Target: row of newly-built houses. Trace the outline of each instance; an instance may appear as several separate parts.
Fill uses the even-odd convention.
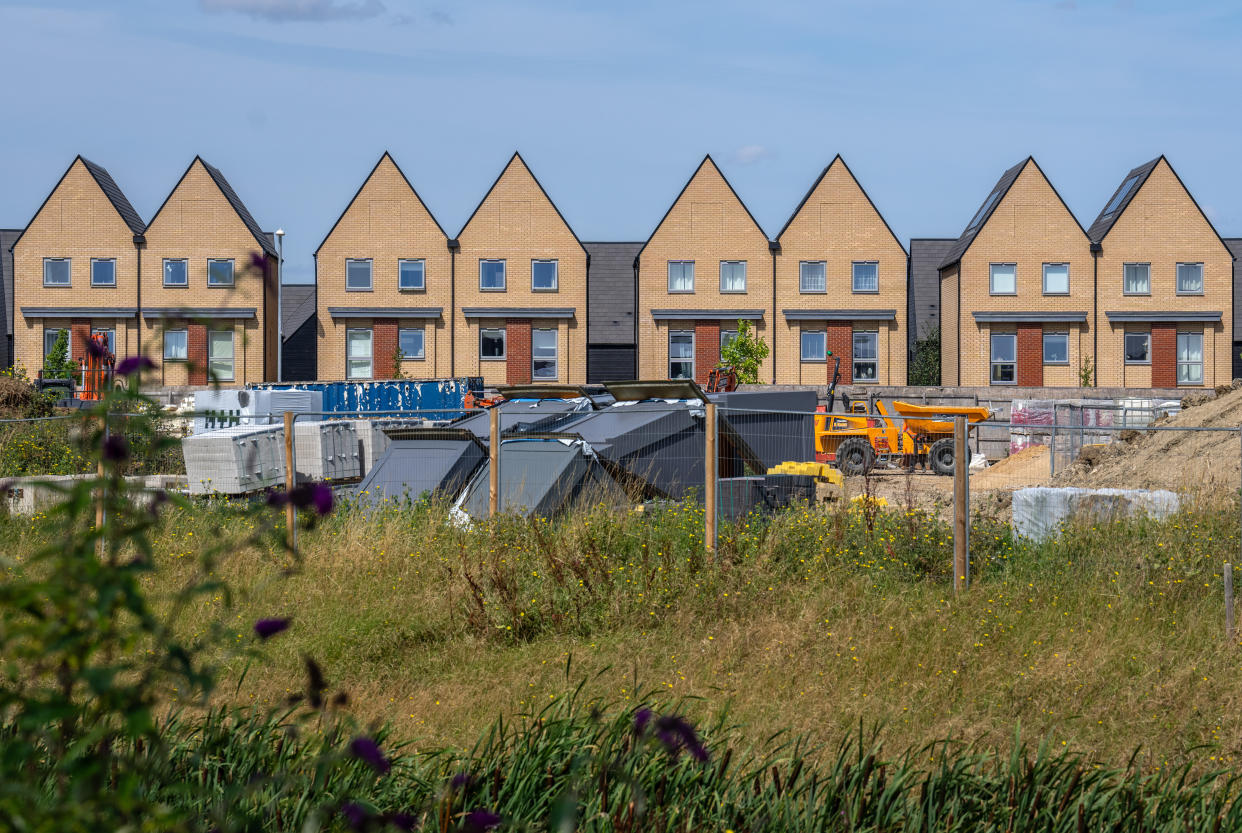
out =
[[[458,233],[450,237],[390,155],[382,155],[316,250],[316,287],[283,287],[284,378],[335,380],[480,376],[488,385],[535,382],[580,383],[623,378],[705,378],[743,320],[771,347],[759,380],[781,384],[826,384],[838,356],[846,383],[905,384],[914,340],[939,329],[944,385],[1209,387],[1231,379],[1236,356],[1233,240],[1223,240],[1163,156],[1131,171],[1085,230],[1031,157],[1005,172],[958,239],[912,239],[908,251],[839,155],[820,173],[775,238],[761,228],[709,155],[703,160],[645,242],[582,242],[518,153],[514,155]],[[143,351],[157,362],[159,383],[169,386],[272,381],[277,374],[277,249],[220,172],[197,157],[152,218],[144,223],[104,168],[78,157],[23,231],[0,232],[7,312],[14,362],[33,371],[61,330],[69,330],[72,354],[80,358],[91,332],[105,332],[120,357]]]

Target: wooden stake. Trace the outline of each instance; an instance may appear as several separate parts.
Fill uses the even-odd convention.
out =
[[[1234,644],[1235,638],[1234,597],[1232,563],[1224,563],[1225,618],[1227,642]]]
[[[709,558],[713,558],[716,550],[717,496],[717,404],[707,403],[705,410],[705,488],[704,492],[705,506],[705,549]]]
[[[500,409],[498,405],[493,405],[489,411],[489,518],[494,518],[500,513],[500,452],[501,442],[500,419]]]
[[[296,483],[296,476],[294,452],[294,411],[284,411],[284,429],[286,476],[286,490],[287,496],[291,497]],[[286,504],[286,537],[288,550],[293,551],[296,547],[296,508],[290,499]]]
[[[954,472],[954,554],[953,563],[955,592],[960,592],[967,587],[969,516],[968,475],[969,453],[967,438],[967,424],[965,416],[955,417]]]
[[[97,556],[102,557],[106,549],[106,545],[102,532],[106,520],[105,505],[106,496],[105,473],[105,468],[103,456],[103,449],[108,437],[108,423],[106,412],[101,418],[101,441],[99,461],[97,467],[97,480],[98,484],[96,502],[95,529],[100,532],[100,536],[97,540]]]

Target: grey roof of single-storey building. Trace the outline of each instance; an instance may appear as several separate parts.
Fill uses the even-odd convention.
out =
[[[926,336],[940,325],[940,290],[939,267],[956,241],[951,238],[913,238],[910,242],[910,272],[908,290],[909,341],[911,348],[917,340]]]
[[[635,259],[644,244],[640,242],[583,242],[589,256],[588,277],[588,343],[598,345],[633,345],[636,339],[636,290]]]

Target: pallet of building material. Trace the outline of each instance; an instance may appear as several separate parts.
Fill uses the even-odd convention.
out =
[[[342,480],[360,477],[360,458],[358,438],[353,421],[339,421],[296,422],[294,430],[295,464],[298,481]]]
[[[210,389],[194,393],[193,409],[194,413],[193,433],[198,433],[236,425],[269,425],[282,423],[284,412],[289,411],[300,414],[315,414],[323,412],[323,395],[320,391],[255,389]]]
[[[244,494],[283,484],[285,476],[283,427],[279,426],[234,426],[185,437],[182,442],[190,494]]]
[[[419,428],[428,426],[430,421],[422,418],[381,418],[379,419],[360,419],[342,420],[343,423],[352,425],[356,435],[359,455],[360,477],[369,475],[390,445],[390,439],[385,432],[391,429]]]

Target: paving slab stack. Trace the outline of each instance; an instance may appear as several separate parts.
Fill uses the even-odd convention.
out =
[[[295,465],[299,481],[314,480],[339,480],[359,477],[361,472],[359,442],[353,421],[334,421],[304,422],[298,421],[294,427]]]
[[[252,426],[240,425],[192,435],[182,440],[190,494],[241,494],[283,484],[285,477],[283,426]]]

